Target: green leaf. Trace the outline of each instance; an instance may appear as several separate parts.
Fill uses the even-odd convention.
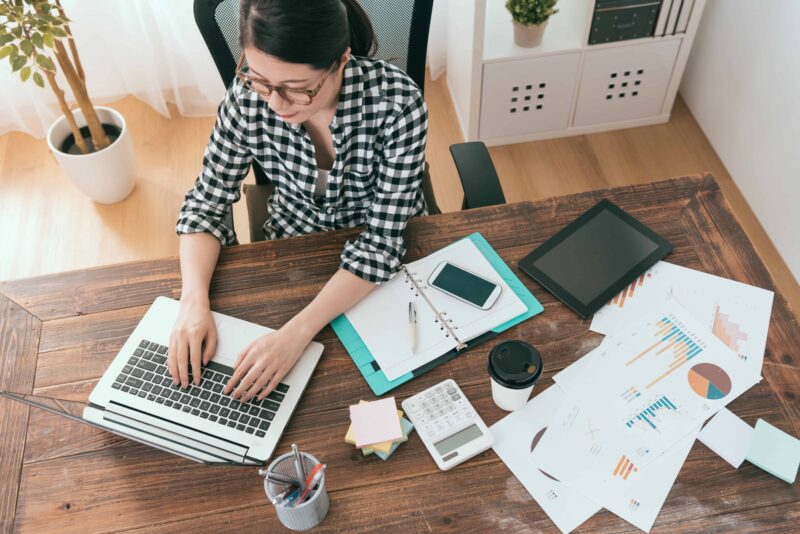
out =
[[[14,36],[10,34],[7,33],[5,34],[0,35],[0,46],[1,46],[5,45],[14,40]]]
[[[31,55],[33,51],[33,45],[31,41],[29,40],[22,40],[19,45],[20,49],[24,55],[28,56],[32,56]]]
[[[0,48],[0,59],[2,59],[10,55],[13,49],[13,47],[9,45]]]
[[[61,38],[65,38],[68,36],[66,32],[61,28],[57,27],[53,27],[51,31],[54,36]]]
[[[55,69],[53,64],[51,60],[47,57],[43,55],[38,55],[36,58],[37,63],[43,68],[49,71],[54,71]]]
[[[17,56],[19,57],[14,58],[11,63],[12,65],[12,72],[15,72],[21,69],[27,62],[27,58],[22,56]]]
[[[42,88],[44,88],[44,82],[42,76],[39,72],[34,72],[33,75],[33,79],[36,84],[37,85]]]
[[[11,33],[15,38],[20,39],[22,36],[22,28],[18,26],[12,29],[11,28]]]
[[[32,35],[31,41],[36,48],[42,49],[44,48],[43,37],[41,33],[37,32]]]
[[[46,46],[50,48],[54,48],[54,39],[51,33],[45,33],[43,36],[43,41]]]
[[[25,82],[30,76],[32,71],[30,66],[26,66],[20,70],[20,77],[22,82]]]

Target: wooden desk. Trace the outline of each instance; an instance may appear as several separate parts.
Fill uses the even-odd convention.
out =
[[[111,530],[204,531],[266,531],[279,525],[253,468],[206,467],[10,401],[0,400],[0,524],[3,531],[107,531]],[[294,441],[327,463],[331,508],[321,530],[452,531],[556,531],[554,526],[491,449],[450,472],[440,472],[415,434],[386,462],[362,454],[342,440],[349,424],[347,406],[374,397],[329,327],[316,338],[325,345],[325,353],[279,446],[281,453]],[[154,298],[159,295],[179,297],[179,261],[172,259],[138,262],[0,284],[0,378],[3,389],[83,401]],[[673,242],[672,262],[772,289],[773,281],[734,217],[713,178],[707,175],[423,218],[411,222],[408,229],[409,261],[421,257],[468,233],[480,230],[511,267],[534,247],[601,198],[608,197]],[[226,249],[211,284],[213,309],[268,326],[278,327],[307,303],[337,268],[343,241],[358,234],[356,229]],[[800,519],[800,491],[746,462],[737,472],[702,445],[696,443],[653,529],[662,532],[792,530]],[[492,403],[485,365],[488,349],[501,339],[524,338],[536,344],[545,358],[545,371],[538,392],[551,385],[551,376],[596,346],[602,337],[524,274],[517,273],[545,306],[545,313],[508,331],[503,336],[393,391],[398,401],[450,376],[456,380],[489,425],[504,415]],[[800,434],[800,370],[797,365],[800,327],[779,293],[775,300],[763,373],[764,380],[730,405],[732,410],[751,424],[760,416],[796,436]],[[586,532],[636,530],[615,516],[602,511],[579,529]]]

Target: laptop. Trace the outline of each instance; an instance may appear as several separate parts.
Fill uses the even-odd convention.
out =
[[[148,310],[89,396],[88,404],[13,393],[1,393],[6,397],[80,421],[198,462],[213,464],[264,465],[271,456],[322,354],[323,346],[315,342],[310,343],[292,369],[265,399],[242,403],[221,392],[232,375],[237,355],[253,340],[274,330],[212,311],[218,331],[218,343],[214,356],[204,368],[200,386],[191,385],[186,390],[174,385],[166,364],[169,337],[179,310],[179,301],[159,296]]]

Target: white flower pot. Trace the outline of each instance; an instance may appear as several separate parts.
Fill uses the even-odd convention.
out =
[[[541,24],[533,25],[525,25],[513,23],[515,44],[521,47],[530,48],[538,46],[542,41],[543,35],[546,27],[549,21],[549,19]]]
[[[69,154],[59,150],[65,139],[72,133],[66,119],[63,115],[52,124],[47,133],[48,146],[65,175],[84,193],[97,203],[110,204],[124,200],[132,191],[135,185],[136,163],[132,141],[123,116],[114,109],[97,106],[95,109],[101,124],[112,124],[121,130],[120,136],[110,145],[102,150],[88,154]],[[85,126],[86,122],[80,109],[75,109],[73,114],[79,128]]]

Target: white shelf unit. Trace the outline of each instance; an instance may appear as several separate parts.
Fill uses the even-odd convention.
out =
[[[561,137],[668,122],[679,85],[706,0],[694,0],[685,33],[589,45],[588,40],[594,12],[594,0],[561,0],[557,5],[559,12],[550,19],[541,44],[533,49],[514,45],[511,17],[502,0],[457,0],[458,9],[451,3],[448,24],[447,83],[464,138],[469,141],[480,140],[490,146]]]

